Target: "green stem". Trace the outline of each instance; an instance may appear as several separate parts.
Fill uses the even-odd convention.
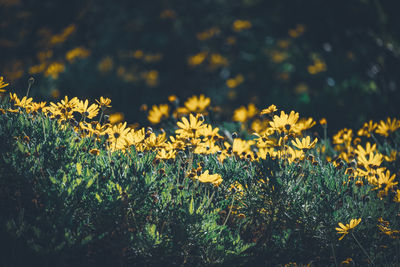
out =
[[[360,243],[355,236],[353,232],[352,235],[358,245],[366,256],[370,262],[371,263],[374,265],[374,263],[371,259],[368,254]]]
[[[334,260],[335,264],[336,267],[338,267],[338,265],[335,254],[334,248],[332,243],[331,242],[331,247]]]

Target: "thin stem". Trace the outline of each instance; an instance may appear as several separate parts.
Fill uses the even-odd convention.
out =
[[[235,198],[234,196],[233,196],[229,212],[223,224],[223,227],[227,222],[229,217],[232,211]]]
[[[354,233],[351,233],[356,242],[366,256],[370,262],[371,263],[374,265],[374,263],[371,259],[368,254],[363,247],[359,242],[355,236]]]
[[[99,121],[100,126],[101,124],[101,123],[104,113],[103,109],[101,109],[101,113]]]
[[[334,260],[335,264],[336,267],[338,266],[338,264],[336,258],[334,248],[332,243],[331,242],[331,247]]]
[[[30,90],[31,87],[34,82],[34,78],[32,77],[31,76],[28,80],[28,88],[26,94],[26,98],[27,100]]]

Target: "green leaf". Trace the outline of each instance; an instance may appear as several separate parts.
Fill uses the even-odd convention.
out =
[[[86,188],[88,188],[93,184],[95,180],[98,176],[98,173],[92,177],[88,182],[86,186]]]
[[[26,150],[26,149],[22,143],[18,142],[17,143],[18,148],[21,152],[25,152]]]
[[[152,225],[147,225],[147,231],[149,235],[153,238],[157,237],[156,236],[156,225],[154,224],[150,224]]]
[[[86,189],[90,187],[94,182],[94,178],[93,178],[89,180],[86,186]]]
[[[79,176],[80,175],[82,174],[82,166],[80,162],[79,161],[76,165],[76,169]]]
[[[68,179],[67,180],[67,176],[65,172],[62,179],[63,186],[64,185],[65,185]]]
[[[88,235],[88,236],[83,239],[82,238],[81,244],[84,245],[91,241],[93,239],[93,235]]]
[[[100,202],[101,204],[102,200],[99,194],[97,192],[95,196],[99,203]]]
[[[194,201],[192,196],[189,207],[189,213],[191,216],[194,212]]]
[[[50,181],[54,184],[57,184],[57,180],[52,176],[49,176]]]

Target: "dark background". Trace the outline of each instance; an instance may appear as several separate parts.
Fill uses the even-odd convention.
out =
[[[169,0],[129,1],[81,0],[77,1],[45,0],[0,0],[0,74],[12,85],[12,89],[21,95],[25,93],[28,77],[33,76],[37,79],[30,93],[37,100],[54,101],[65,94],[93,100],[101,96],[111,97],[114,111],[122,111],[128,121],[146,123],[145,114],[138,109],[144,103],[149,105],[167,102],[168,95],[175,94],[183,101],[193,94],[203,93],[212,98],[212,104],[221,106],[227,119],[231,118],[233,109],[252,101],[261,109],[273,103],[287,111],[294,109],[302,116],[311,116],[317,119],[327,117],[330,129],[346,127],[357,128],[367,119],[382,119],[388,116],[398,116],[400,55],[399,35],[400,31],[399,5],[393,0],[354,0],[350,1],[290,0],[283,1],[231,0],[173,1]],[[91,51],[89,56],[70,62],[66,59],[66,53],[77,46]],[[66,68],[56,77],[46,75],[46,69],[54,62],[60,62]],[[190,57],[202,52],[208,54],[203,62],[195,66],[189,64]],[[251,23],[251,27],[238,31],[234,31],[233,24],[237,20],[245,20]],[[227,79],[243,75],[243,81],[234,88],[227,87]],[[308,69],[317,61],[325,63],[325,68],[317,73],[311,74]],[[62,36],[68,26],[73,29],[72,33],[66,34],[61,42],[51,43],[53,36]],[[222,64],[212,63],[211,54],[221,55],[225,60]],[[108,68],[100,70],[99,64],[109,61]],[[42,66],[42,71],[32,71],[32,66]],[[203,32],[215,32],[207,37]],[[48,53],[47,57],[40,56],[39,53]],[[301,31],[294,36],[296,29]]]

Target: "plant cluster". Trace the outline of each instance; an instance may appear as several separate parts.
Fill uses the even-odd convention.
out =
[[[4,245],[1,259],[3,265],[24,265],[28,263],[51,265],[156,265],[163,264],[186,265],[242,265],[255,264],[271,266],[316,265],[397,265],[400,261],[398,250],[400,233],[398,174],[400,134],[400,121],[395,118],[377,122],[370,121],[357,131],[343,129],[333,136],[332,142],[327,137],[327,120],[321,119],[319,123],[324,133],[322,137],[312,136],[310,130],[317,123],[311,118],[301,118],[295,110],[288,113],[272,105],[260,111],[251,103],[236,110],[232,117],[233,122],[217,121],[219,110],[211,105],[211,99],[203,95],[190,97],[181,107],[176,96],[170,96],[167,104],[154,105],[147,114],[152,127],[142,128],[122,122],[112,122],[106,110],[111,107],[111,99],[101,97],[91,104],[88,100],[65,97],[57,103],[35,102],[29,95],[30,85],[25,96],[21,98],[15,93],[6,94],[8,85],[1,76],[0,86],[3,96],[0,111],[0,175],[1,207],[0,232]],[[238,27],[248,27],[242,22]]]

